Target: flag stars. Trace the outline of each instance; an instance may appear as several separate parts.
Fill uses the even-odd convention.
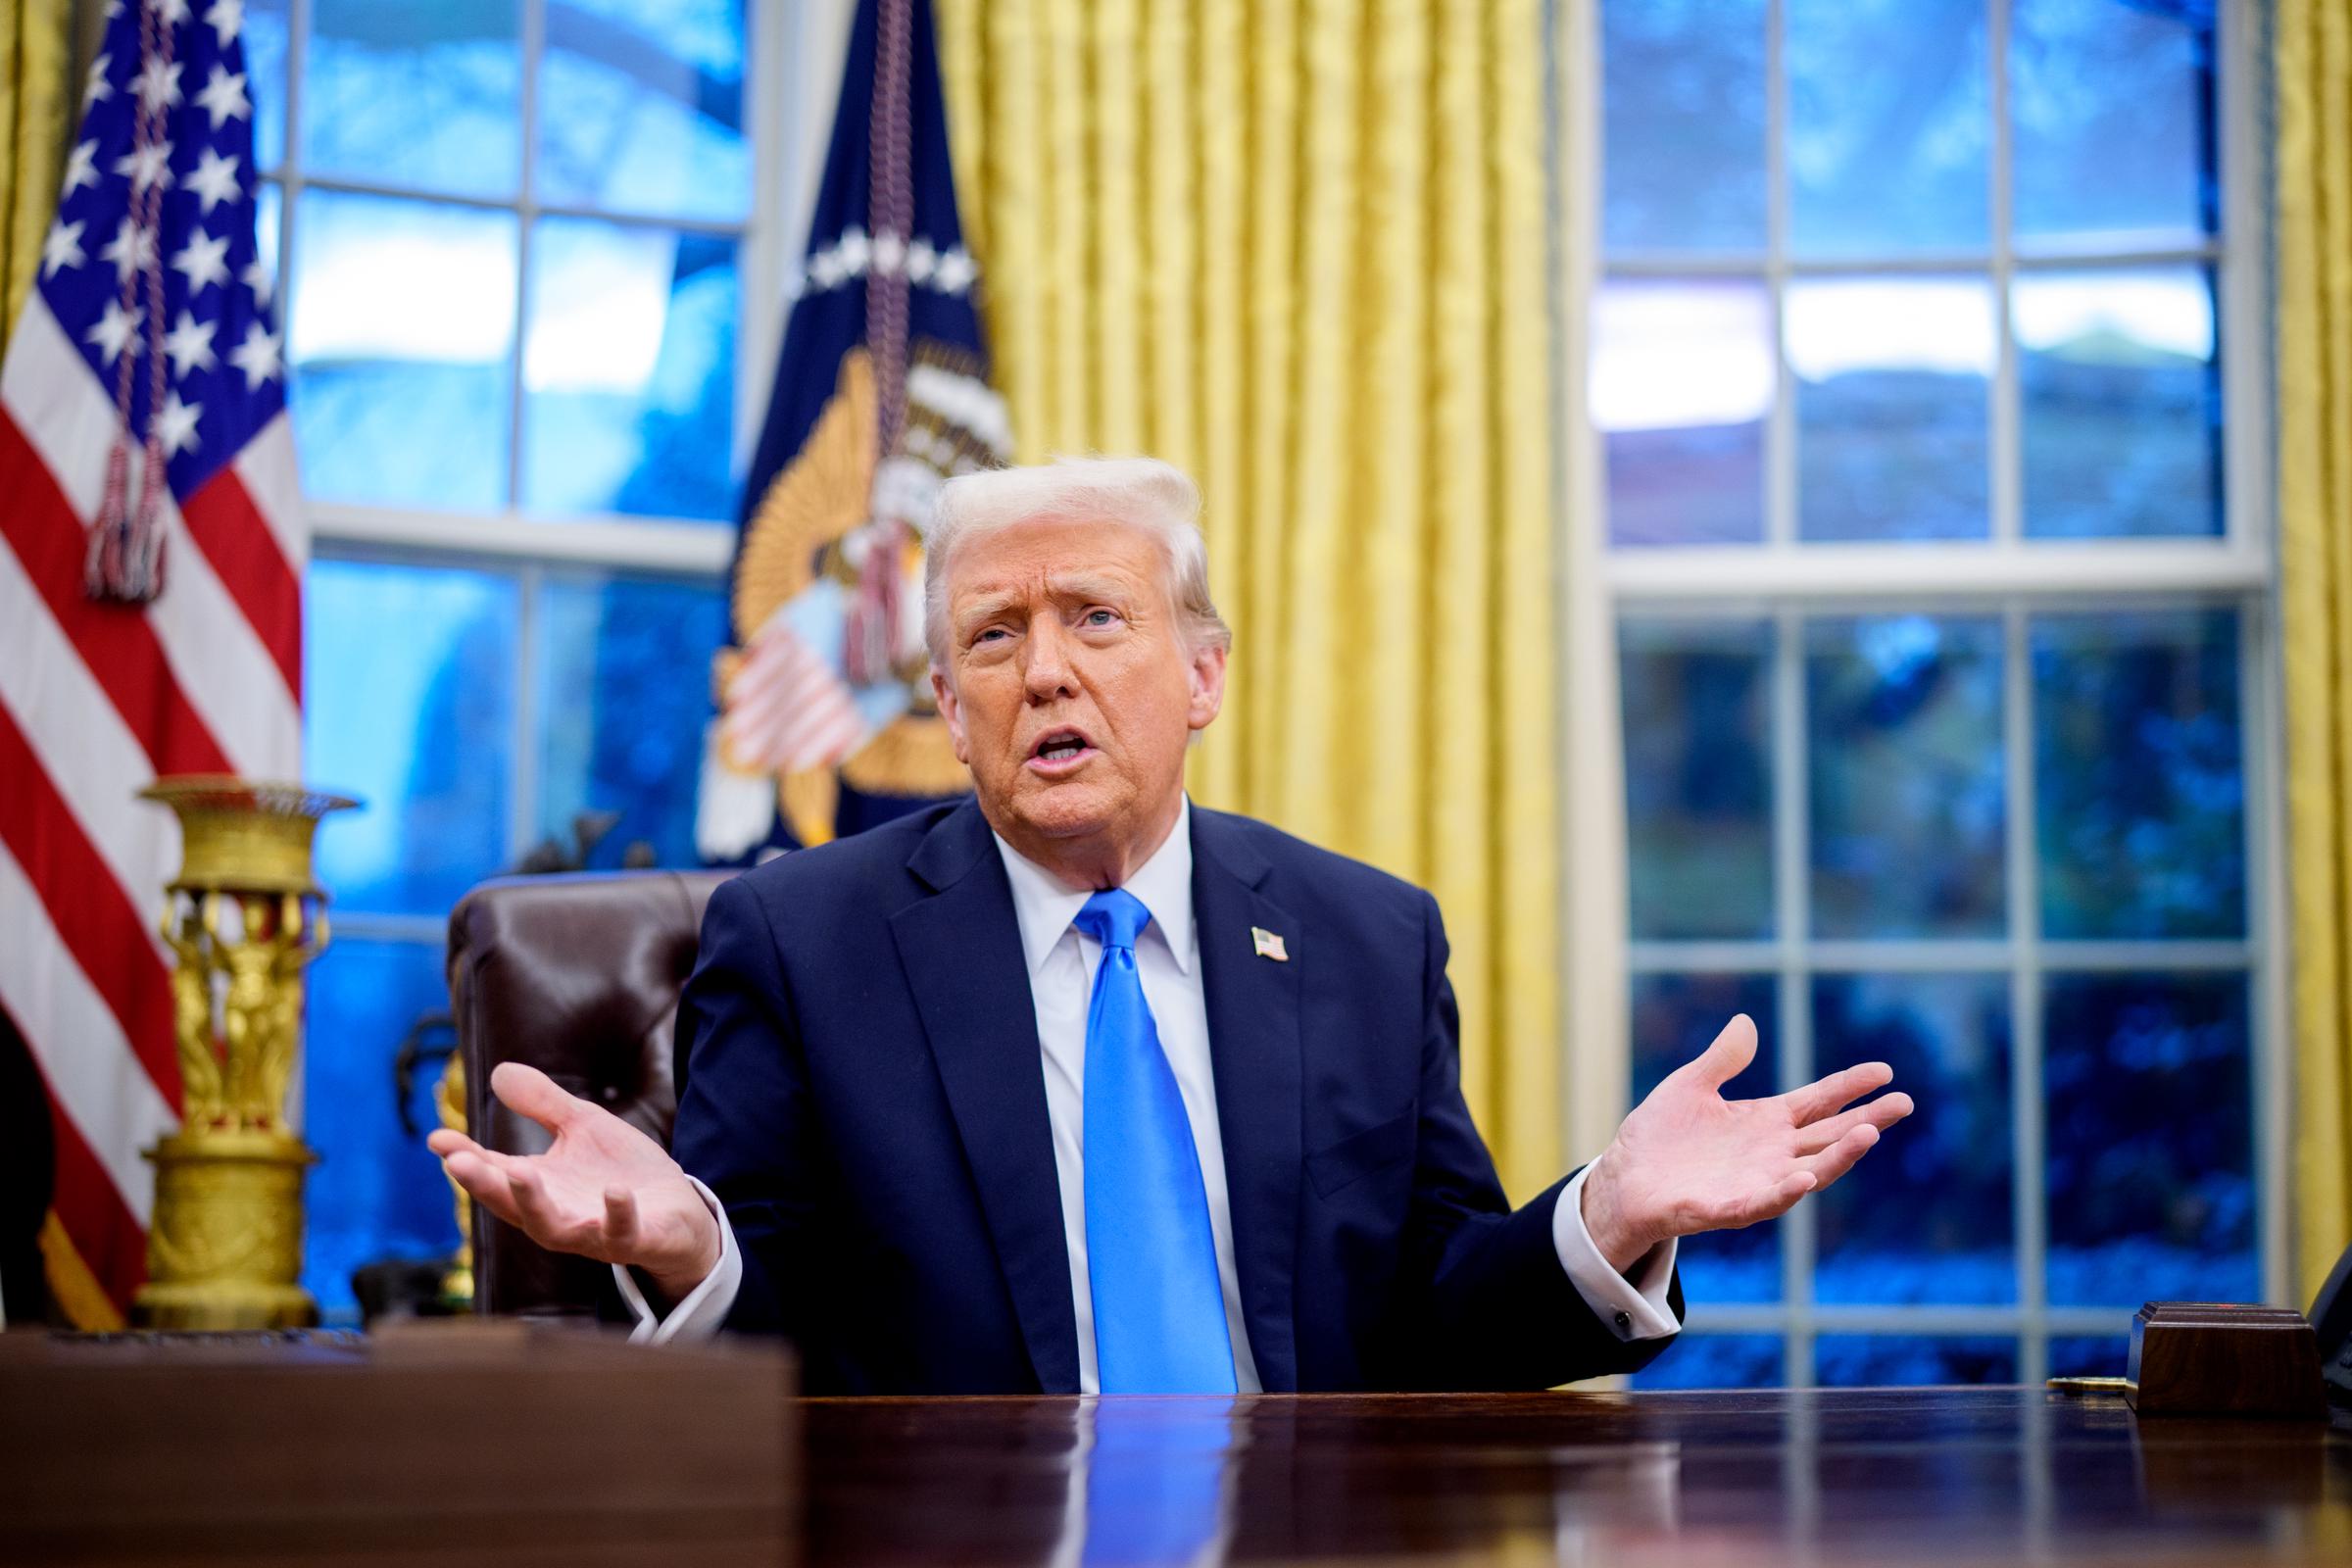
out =
[[[149,61],[131,83],[132,89],[143,107],[151,114],[177,107],[183,99],[179,81],[183,67],[179,62],[166,62],[160,56]]]
[[[280,375],[282,346],[278,335],[268,331],[259,320],[248,322],[243,342],[227,354],[228,363],[244,373],[247,391],[251,392]]]
[[[167,460],[200,445],[195,433],[203,404],[184,404],[176,388],[168,392],[165,403],[156,419],[156,435]]]
[[[87,259],[79,240],[86,223],[80,220],[68,224],[61,220],[54,221],[44,241],[41,275],[46,279],[61,270],[79,267]]]
[[[253,293],[258,304],[265,309],[270,306],[274,290],[274,275],[258,257],[239,271],[239,281]]]
[[[191,235],[185,247],[172,258],[171,265],[187,278],[188,297],[192,300],[210,285],[225,282],[229,274],[225,257],[229,244],[228,236],[210,236],[200,229]]]
[[[134,149],[114,162],[113,172],[128,177],[134,194],[145,192],[151,185],[170,190],[175,179],[169,165],[174,147],[170,140],[159,140]]]
[[[93,138],[76,144],[70,156],[60,196],[61,203],[83,185],[96,186],[100,177],[95,166],[95,156],[99,142]]]
[[[217,0],[204,14],[204,21],[215,29],[219,46],[223,49],[240,33],[244,17],[243,0]]]
[[[87,74],[83,105],[85,110],[111,97],[113,90],[108,74],[111,59],[109,55],[101,52],[92,63]]]
[[[198,321],[189,311],[183,310],[172,331],[166,336],[164,346],[175,378],[184,378],[193,370],[210,370],[217,364],[212,345],[219,323],[215,321]]]
[[[251,105],[246,92],[247,77],[242,74],[232,74],[220,65],[214,64],[205,86],[194,101],[210,115],[212,130],[219,131],[225,121],[231,119],[244,120],[250,117]]]
[[[111,365],[120,357],[141,324],[143,312],[135,308],[125,312],[120,300],[110,300],[100,320],[91,327],[84,340],[101,349],[103,364]]]
[[[189,0],[156,0],[160,23],[168,26],[176,26],[187,22],[190,15]]]
[[[236,156],[224,157],[210,145],[201,150],[199,168],[187,176],[187,188],[201,198],[203,215],[209,216],[217,205],[224,201],[233,201],[239,191],[238,168],[241,160]]]
[[[101,253],[102,259],[115,263],[119,280],[152,264],[158,253],[158,242],[155,232],[136,223],[132,219],[125,217],[120,223],[115,237]]]

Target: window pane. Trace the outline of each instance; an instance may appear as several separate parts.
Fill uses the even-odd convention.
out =
[[[2242,974],[2185,978],[2138,974],[2053,976],[2048,989],[2045,1037],[2049,1298],[2053,1304],[2134,1306],[2147,1299],[2253,1301],[2257,1292],[2246,984]]]
[[[2236,613],[2213,611],[2038,616],[2032,623],[2042,926],[2049,938],[2237,937],[2246,931],[2246,881]]]
[[[1792,281],[1787,295],[1787,350],[1796,383],[1799,533],[1807,540],[1983,538],[1988,532],[1987,391],[1996,354],[1992,297],[1984,279],[1973,277],[1828,278]]]
[[[318,833],[318,875],[341,909],[441,915],[472,885],[505,862],[517,598],[510,578],[483,572],[318,560],[309,568],[305,608],[306,774],[323,786],[360,796],[364,809],[336,815]]]
[[[538,78],[539,137],[536,176],[541,199],[652,215],[716,220],[740,219],[748,209],[751,177],[750,148],[744,132],[744,18],[741,0],[548,0],[545,48]]]
[[[1754,1388],[1778,1386],[1783,1380],[1783,1342],[1775,1335],[1717,1335],[1685,1331],[1648,1367],[1631,1376],[1633,1388],[1650,1390]]]
[[[620,816],[591,865],[619,867],[632,846],[645,846],[654,864],[676,867],[697,865],[693,833],[704,723],[709,715],[710,663],[726,631],[724,595],[717,586],[624,578],[565,576],[549,581],[540,604],[541,710],[545,720],[541,772],[541,830],[570,847],[575,815],[591,811],[615,811]]]
[[[306,494],[316,500],[492,511],[507,505],[511,434],[510,363],[514,338],[516,227],[514,216],[445,205],[313,190],[302,194],[296,227],[291,330],[294,386],[291,403],[303,458]]]
[[[240,41],[245,52],[249,98],[252,104],[256,162],[261,170],[276,170],[285,157],[285,107],[288,79],[288,0],[246,0]]]
[[[2014,1384],[2018,1378],[2017,1347],[2014,1340],[1997,1337],[1932,1338],[1916,1336],[1824,1335],[1816,1343],[1816,1380],[1824,1387],[1896,1387]]]
[[[467,0],[465,4],[400,5],[377,0],[313,0],[300,112],[304,162],[311,172],[464,195],[501,197],[516,192],[520,166],[519,103],[521,74],[518,0]]]
[[[307,1179],[303,1283],[329,1315],[357,1311],[350,1274],[362,1265],[392,1257],[447,1257],[459,1246],[452,1190],[421,1135],[439,1124],[431,1093],[440,1080],[438,1063],[419,1071],[408,1102],[419,1131],[414,1138],[401,1128],[393,1063],[400,1045],[421,1014],[449,1011],[441,945],[337,940],[309,971],[304,1071],[304,1136],[322,1158]]]
[[[1609,281],[1594,298],[1591,399],[1594,421],[1605,437],[1610,541],[1619,545],[1754,542],[1763,537],[1762,474],[1765,422],[1773,403],[1777,373],[1769,296],[1759,281],[1680,279]]]
[[[2128,1328],[2111,1335],[2053,1337],[2048,1344],[2049,1375],[2063,1377],[2122,1377],[2127,1375],[2130,1349]]]
[[[2146,250],[2196,243],[2215,229],[2217,127],[2213,110],[2214,45],[2211,4],[2153,6],[2132,0],[2013,0],[2009,48],[2014,145],[2015,223],[2021,242]]]
[[[2005,929],[2004,814],[2001,633],[1998,621],[1907,615],[1813,621],[1807,627],[1807,699],[1813,935],[1834,938],[1945,938],[1997,936]]]
[[[2099,270],[2036,271],[2019,276],[2012,291],[2022,403],[2025,532],[2039,537],[2211,535],[2221,532],[2221,381],[2216,349],[2214,281],[2210,270],[2180,267]]]
[[[1606,0],[1601,9],[1605,174],[1604,244],[1613,252],[1761,250],[1765,243],[1765,83],[1766,7],[1761,0]]]
[[[1989,119],[1984,0],[1786,0],[1786,54],[1788,77],[1788,153],[1792,246],[1799,255],[1828,256],[1983,250],[1987,242]]]
[[[531,310],[522,361],[526,393],[524,503],[537,510],[719,518],[732,516],[736,500],[731,460],[737,283],[733,239],[575,220],[539,221],[533,242]]]
[[[1632,986],[1632,1099],[1637,1103],[1667,1075],[1699,1054],[1732,1017],[1744,1012],[1757,1026],[1759,1042],[1755,1060],[1722,1091],[1733,1099],[1764,1098],[1777,1093],[1777,978],[1768,974],[1713,975],[1637,975]],[[1703,1302],[1766,1302],[1781,1299],[1780,1224],[1774,1221],[1739,1230],[1709,1232],[1685,1238],[1679,1246],[1678,1264],[1688,1298]]]
[[[2010,1303],[2017,1299],[2013,1214],[2008,978],[2002,974],[1824,976],[1813,981],[1813,1014],[1816,1075],[1876,1059],[1894,1068],[1893,1087],[1912,1095],[1917,1108],[1846,1176],[1816,1199],[1819,1245],[1815,1298],[1827,1303]]]
[[[1769,937],[1773,928],[1770,836],[1769,678],[1772,627],[1762,622],[1648,622],[1629,619],[1621,624],[1621,670],[1629,826],[1631,931],[1636,940]]]

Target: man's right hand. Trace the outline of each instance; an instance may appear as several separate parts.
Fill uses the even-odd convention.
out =
[[[435,1130],[427,1140],[453,1180],[493,1214],[521,1230],[544,1248],[642,1269],[670,1302],[683,1298],[714,1269],[722,1252],[720,1225],[679,1165],[651,1138],[601,1107],[567,1093],[536,1068],[509,1061],[494,1068],[489,1087],[503,1104],[548,1129],[555,1141],[543,1155],[519,1156],[490,1151],[454,1129]]]

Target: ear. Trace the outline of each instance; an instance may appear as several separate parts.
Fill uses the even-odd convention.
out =
[[[1220,713],[1225,690],[1228,655],[1227,650],[1211,645],[1205,645],[1192,652],[1188,668],[1190,699],[1188,706],[1188,725],[1194,732],[1204,730]]]
[[[949,730],[954,753],[957,760],[968,767],[970,763],[969,747],[960,714],[960,705],[953,686],[935,664],[931,672],[931,681],[937,708]]]

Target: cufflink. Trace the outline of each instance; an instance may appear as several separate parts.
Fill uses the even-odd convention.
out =
[[[1622,1309],[1614,1312],[1613,1321],[1614,1325],[1621,1333],[1631,1328],[1631,1321],[1630,1313]]]

